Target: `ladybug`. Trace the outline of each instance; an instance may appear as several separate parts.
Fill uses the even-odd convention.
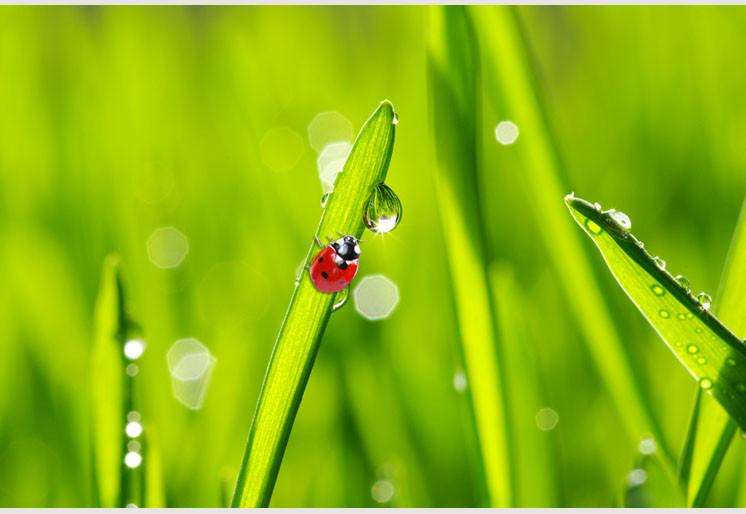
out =
[[[358,268],[358,262],[361,252],[358,240],[354,237],[348,235],[334,241],[322,248],[313,260],[310,269],[310,275],[312,282],[317,290],[324,293],[334,293],[345,289],[356,275]]]

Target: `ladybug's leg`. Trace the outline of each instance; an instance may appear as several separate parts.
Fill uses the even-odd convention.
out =
[[[320,248],[324,248],[325,245],[322,244],[317,235],[315,235],[314,238],[314,243]]]

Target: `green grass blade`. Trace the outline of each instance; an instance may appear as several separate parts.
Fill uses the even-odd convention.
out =
[[[736,431],[736,425],[723,408],[705,397],[700,405],[700,415],[692,422],[700,425],[693,442],[691,469],[687,483],[687,500],[690,506],[698,506],[704,504],[724,457]],[[716,305],[719,318],[740,336],[746,333],[746,304],[743,294],[746,289],[746,202],[744,202],[733,236],[726,264],[720,284],[719,300]]]
[[[595,281],[590,264],[578,237],[573,231],[556,199],[565,192],[560,183],[560,160],[546,122],[540,93],[534,81],[531,59],[520,27],[510,7],[472,7],[473,16],[486,62],[487,90],[496,104],[502,106],[506,117],[514,121],[520,129],[520,140],[511,147],[522,164],[521,174],[529,195],[539,231],[575,318],[584,336],[585,341],[630,436],[635,440],[648,431],[656,438],[662,455],[670,469],[674,467],[672,454],[652,413],[652,409],[635,374],[628,354],[617,332],[598,286]]]
[[[569,195],[566,202],[573,217],[595,243],[616,280],[681,363],[705,391],[717,400],[741,427],[746,427],[746,345],[724,325],[669,273],[657,265],[654,259],[631,233],[621,229],[609,214],[596,209],[592,204]]]
[[[232,503],[234,507],[268,506],[290,432],[328,320],[330,316],[336,295],[324,294],[316,290],[307,273],[303,273],[296,286],[272,353],[249,434]],[[320,240],[336,238],[340,233],[360,237],[364,229],[363,216],[367,201],[375,186],[384,182],[392,153],[397,120],[392,104],[385,100],[376,110],[361,129],[343,171],[336,180],[335,189],[326,205],[316,235]],[[317,249],[312,242],[305,263],[309,263]]]
[[[104,264],[100,288],[94,315],[94,338],[91,357],[90,380],[94,490],[98,505],[102,507],[120,507],[121,469],[122,465],[124,436],[122,418],[124,399],[124,389],[122,355],[122,340],[126,325],[123,302],[124,297],[119,258],[115,256],[108,256]]]
[[[515,483],[515,507],[549,507],[557,505],[557,494],[553,448],[554,433],[538,430],[536,426],[536,414],[544,406],[537,365],[536,353],[538,341],[529,333],[524,307],[528,304],[514,278],[512,269],[506,264],[491,267],[490,274],[495,300],[502,352],[509,399]]]
[[[490,505],[500,507],[512,506],[513,491],[507,412],[497,349],[495,320],[487,271],[488,256],[479,204],[476,136],[479,116],[477,64],[478,54],[471,24],[463,7],[432,7],[428,60],[431,110],[437,156],[436,184],[443,231],[447,248],[462,346]]]
[[[679,461],[679,471],[678,469],[679,483],[685,491],[689,482],[695,445],[697,439],[698,421],[700,416],[702,391],[701,387],[696,387],[694,400],[691,413],[688,427]]]

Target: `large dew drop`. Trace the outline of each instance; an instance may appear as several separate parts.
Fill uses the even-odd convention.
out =
[[[700,292],[697,296],[696,298],[700,305],[702,309],[707,310],[710,308],[712,300],[711,296],[708,293],[704,292]]]
[[[382,183],[377,185],[369,197],[363,217],[366,227],[374,233],[388,233],[395,229],[401,221],[403,210],[401,202],[394,190]]]
[[[624,212],[618,211],[614,209],[609,209],[606,213],[616,226],[623,231],[627,232],[631,230],[632,224],[631,220]]]
[[[681,287],[688,293],[692,292],[691,291],[691,285],[689,281],[685,276],[681,275],[677,275],[675,278],[676,281],[679,285]]]

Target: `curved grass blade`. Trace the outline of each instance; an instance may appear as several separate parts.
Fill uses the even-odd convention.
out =
[[[327,323],[332,311],[336,295],[320,293],[315,289],[307,273],[302,273],[298,280],[272,353],[250,430],[231,506],[250,507],[265,506],[269,503],[289,435]],[[342,172],[337,179],[334,190],[325,207],[316,235],[320,240],[336,238],[340,233],[360,237],[364,228],[363,216],[370,194],[377,185],[384,182],[393,149],[397,117],[390,102],[384,101],[365,123],[358,136]],[[312,242],[304,264],[309,264],[317,249]]]
[[[547,122],[541,92],[535,80],[532,58],[516,13],[510,6],[472,6],[470,10],[479,36],[486,63],[487,92],[505,115],[520,127],[520,141],[510,147],[522,164],[521,181],[527,189],[535,216],[540,221],[537,226],[575,319],[584,336],[584,340],[629,435],[634,441],[648,432],[654,436],[669,469],[673,473],[674,459],[633,367],[631,361],[615,327],[602,294],[595,281],[589,260],[581,246],[580,239],[573,231],[556,199],[564,192],[560,182],[561,160]]]
[[[478,55],[471,23],[462,6],[432,7],[428,66],[431,100],[431,109],[437,153],[436,184],[443,231],[445,237],[466,370],[470,387],[472,406],[490,506],[507,507],[513,504],[513,484],[510,454],[508,413],[496,337],[496,325],[487,270],[488,257],[484,224],[480,213],[477,162],[476,132],[479,118],[477,65]]]
[[[102,507],[120,507],[120,490],[122,483],[121,471],[123,455],[124,434],[122,420],[124,401],[124,388],[122,356],[123,335],[126,329],[126,320],[123,303],[124,299],[119,257],[109,256],[105,261],[94,317],[94,338],[91,356],[90,381],[92,434],[92,445],[94,492],[98,505]]]
[[[696,436],[692,439],[690,467],[687,471],[688,478],[686,482],[688,505],[699,506],[705,502],[736,431],[736,424],[718,404],[710,399],[705,398],[697,403],[699,414],[690,421]],[[746,300],[743,295],[746,290],[746,200],[742,207],[732,240],[721,282],[717,309],[718,317],[737,334],[742,335],[746,333]]]
[[[682,364],[705,392],[714,397],[742,428],[746,427],[746,345],[724,325],[698,300],[668,272],[658,267],[653,258],[632,234],[620,227],[608,212],[602,212],[584,200],[568,195],[566,201],[572,215],[597,246],[610,270],[622,288]]]

